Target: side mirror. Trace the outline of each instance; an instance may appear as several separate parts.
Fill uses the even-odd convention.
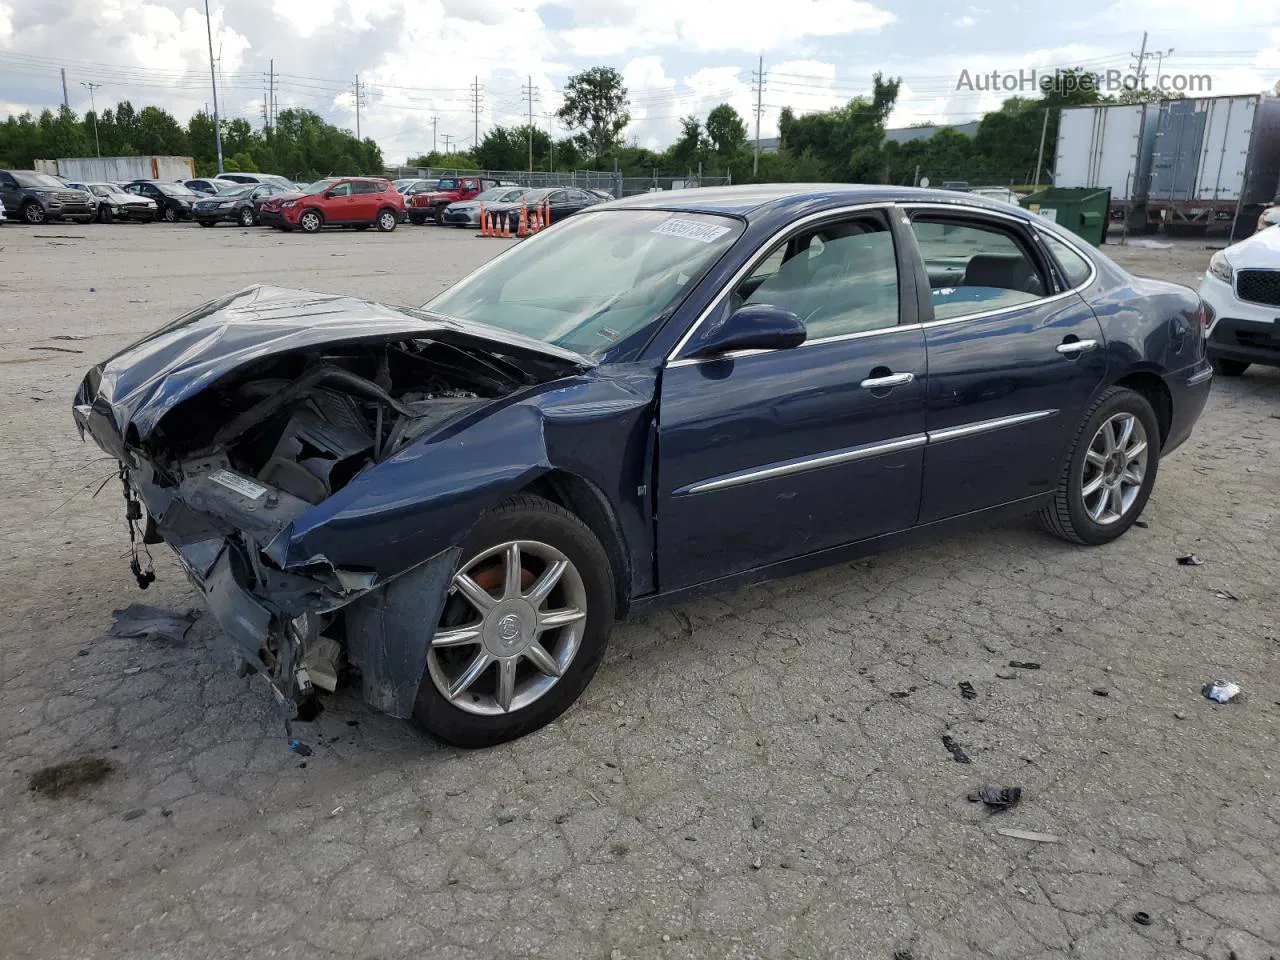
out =
[[[757,349],[787,349],[796,347],[806,340],[807,330],[802,320],[795,313],[767,304],[748,304],[709,329],[695,344],[691,357],[700,358],[718,355],[738,350]]]

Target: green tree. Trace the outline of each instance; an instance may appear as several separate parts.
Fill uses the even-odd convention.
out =
[[[699,120],[693,116],[688,116],[681,119],[681,133],[677,140],[667,151],[667,165],[676,170],[689,170],[696,166],[700,159],[705,145],[702,126]]]
[[[564,92],[564,102],[557,115],[570,129],[583,131],[578,135],[579,144],[588,155],[598,158],[618,147],[621,133],[630,121],[627,92],[620,74],[611,67],[595,67],[569,78]]]
[[[745,145],[747,138],[747,128],[745,122],[733,107],[728,104],[720,104],[709,112],[706,123],[707,136],[717,154],[725,158],[736,153]]]

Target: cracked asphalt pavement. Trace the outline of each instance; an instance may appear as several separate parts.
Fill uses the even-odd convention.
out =
[[[1163,463],[1144,527],[1101,549],[1065,546],[1025,522],[678,607],[618,627],[607,660],[579,704],[546,729],[511,745],[471,754],[444,748],[342,694],[297,734],[315,752],[294,754],[261,681],[236,678],[206,616],[178,640],[108,637],[113,611],[139,601],[181,612],[200,604],[166,550],[156,550],[157,584],[140,594],[127,568],[127,538],[110,462],[74,433],[69,399],[85,367],[202,301],[258,280],[415,304],[504,246],[436,227],[313,236],[155,224],[0,229],[0,363],[5,389],[0,467],[0,809],[0,956],[20,958],[457,958],[1110,958],[1280,958],[1280,528],[1280,370],[1253,368],[1244,378],[1218,381],[1192,440]],[[1203,241],[1166,250],[1107,248],[1133,270],[1195,284],[1210,255]],[[27,788],[36,770],[82,757],[104,757],[114,769],[101,781],[52,799]],[[997,813],[965,798],[982,783],[1023,787],[1021,804]],[[1199,689],[1218,677],[1241,683],[1241,702],[1216,706]],[[1048,833],[1056,843],[1023,839],[999,831]],[[944,735],[972,761],[954,761]],[[1189,552],[1204,565],[1176,565]]]

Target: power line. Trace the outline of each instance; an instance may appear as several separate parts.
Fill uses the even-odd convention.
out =
[[[94,96],[94,91],[102,86],[99,84],[87,81],[81,81],[81,85],[85,87],[89,90],[91,98],[91,109],[93,113],[94,120],[95,152],[97,157],[101,157],[100,146],[98,132],[98,125],[96,107]]]

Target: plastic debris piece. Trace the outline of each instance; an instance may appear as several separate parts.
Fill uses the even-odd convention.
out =
[[[1140,528],[1145,529],[1149,528],[1150,524],[1147,520],[1140,518],[1134,521],[1134,525]]]
[[[1092,691],[1093,695],[1100,697],[1109,697],[1109,693],[1110,691],[1104,688],[1094,688]]]
[[[971,763],[971,759],[954,739],[947,735],[941,737],[942,746],[950,753],[955,762],[967,764]]]
[[[1055,835],[1033,831],[1010,828],[997,828],[996,833],[1010,838],[1026,840],[1034,842],[1053,843],[1061,843],[1061,838]]]
[[[1136,911],[1132,916],[1133,920],[1140,925],[1147,926],[1151,925],[1152,919],[1148,913],[1144,911]]]
[[[1193,554],[1191,554],[1177,557],[1177,564],[1184,566],[1198,566],[1203,564],[1205,562],[1200,558]]]
[[[1011,680],[1017,679],[1018,675],[1016,671],[1011,669],[1000,669],[995,672],[995,675],[998,679]]]
[[[329,814],[330,817],[335,817],[344,811],[344,807],[340,805],[333,809]]]
[[[302,741],[296,738],[291,738],[289,742],[289,747],[290,751],[301,756],[305,757],[313,755],[314,751],[311,747]]]
[[[1018,669],[1035,670],[1041,669],[1041,663],[1030,661],[1017,661],[1011,660],[1008,665],[1012,668]]]
[[[109,636],[154,640],[161,639],[173,642],[182,641],[195,619],[194,613],[177,614],[144,604],[132,604],[125,609],[115,611],[115,619],[108,632]]]
[[[1010,808],[1020,802],[1022,791],[1022,787],[1002,787],[991,785],[985,785],[967,795],[971,802],[981,802],[987,806],[998,810]]]
[[[1225,704],[1237,698],[1241,692],[1241,688],[1237,682],[1220,679],[1202,686],[1202,692],[1205,697],[1216,702]]]
[[[1233,601],[1237,601],[1240,599],[1230,591],[1225,589],[1219,589],[1215,591],[1215,597],[1219,599]]]
[[[144,808],[136,808],[124,813],[121,820],[130,821],[138,819],[145,815],[146,811]]]
[[[977,692],[971,683],[967,681],[961,681],[958,685],[962,698],[968,700],[973,700],[977,698]]]

